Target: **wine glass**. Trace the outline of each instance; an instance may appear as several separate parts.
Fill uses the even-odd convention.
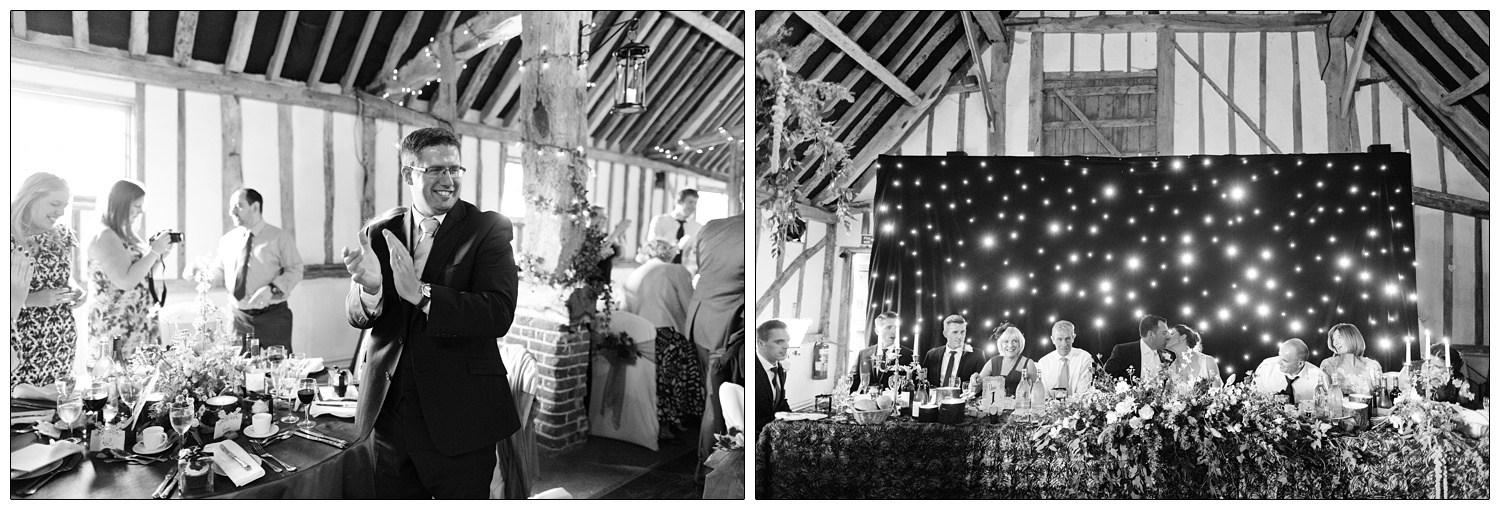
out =
[[[68,373],[64,372],[63,374],[56,378],[55,385],[57,393],[57,400],[60,403],[73,393],[76,388],[77,379]]]
[[[293,376],[295,363],[288,359],[281,362],[273,375],[278,388],[275,398],[280,399],[285,398],[287,405],[287,412],[278,420],[282,423],[293,424],[298,422],[298,418],[294,414],[296,406],[296,395],[298,383]]]
[[[60,397],[57,412],[59,418],[67,427],[67,435],[71,436],[71,431],[73,424],[79,417],[82,414],[83,406],[81,395],[77,393],[71,393],[67,395]]]
[[[297,395],[298,399],[303,406],[303,419],[295,425],[305,428],[312,427],[315,423],[310,417],[310,405],[314,398],[317,392],[317,383],[315,379],[311,378],[305,378],[300,380],[297,386]]]
[[[286,346],[276,345],[268,346],[262,348],[266,361],[274,365],[281,362],[287,358],[287,350]]]
[[[189,400],[179,400],[171,404],[169,411],[169,417],[171,426],[179,434],[179,448],[186,446],[186,438],[185,434],[192,425],[193,421],[193,403]]]
[[[93,381],[83,395],[83,400],[84,408],[89,412],[97,416],[100,416],[108,400],[108,384],[102,381]]]
[[[117,384],[117,389],[120,401],[128,411],[133,415],[142,390],[142,386],[141,381],[134,377],[126,376],[118,379]]]

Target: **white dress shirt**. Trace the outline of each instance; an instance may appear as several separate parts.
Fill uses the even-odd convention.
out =
[[[676,237],[676,232],[679,226],[678,219],[671,212],[659,215],[652,218],[648,232],[648,241],[658,239],[677,244],[680,250],[685,250],[691,243],[691,239],[696,239],[702,225],[690,217],[686,219],[682,226],[684,230],[684,236],[680,241]]]
[[[361,302],[368,317],[373,318],[378,317],[383,310],[383,302],[381,294],[369,294],[357,283],[352,283],[359,291]],[[408,208],[407,223],[406,227],[407,238],[403,240],[408,250],[413,249],[412,241],[417,230],[417,225],[427,217],[423,215],[414,208]],[[439,230],[446,216],[446,212],[432,217],[438,221]],[[424,268],[416,266],[415,270],[419,277]],[[430,303],[420,311],[427,313],[430,308]],[[364,256],[374,257],[374,254],[368,253]],[[392,282],[382,282],[383,286]]]
[[[1303,361],[1301,370],[1293,374],[1286,373],[1282,370],[1279,357],[1272,357],[1263,361],[1255,371],[1255,388],[1263,393],[1274,394],[1284,391],[1287,385],[1287,377],[1297,377],[1292,386],[1297,401],[1314,400],[1316,388],[1320,382],[1327,384],[1326,375],[1320,368]]]
[[[1092,384],[1093,373],[1092,368],[1093,363],[1091,355],[1082,349],[1072,348],[1067,356],[1068,370],[1069,374],[1067,389],[1070,395],[1078,393]],[[1042,387],[1048,390],[1059,387],[1057,384],[1061,374],[1062,362],[1063,357],[1055,350],[1042,357],[1038,364]]]

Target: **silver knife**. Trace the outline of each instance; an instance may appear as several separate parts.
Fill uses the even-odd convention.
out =
[[[174,481],[178,472],[178,466],[173,466],[169,471],[163,480],[156,488],[151,495],[152,499],[161,499],[172,481]]]
[[[323,433],[316,431],[312,429],[302,429],[302,433],[303,432],[335,442],[340,443],[347,445],[348,442],[339,438],[333,437]]]
[[[218,450],[224,453],[228,456],[243,468],[248,471],[252,469],[250,465],[233,453],[234,452],[221,444]]]
[[[326,444],[336,448],[343,449],[347,447],[347,445],[330,440],[325,438],[303,433],[301,430],[294,433],[294,434],[305,439]]]

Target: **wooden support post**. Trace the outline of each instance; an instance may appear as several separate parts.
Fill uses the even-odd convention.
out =
[[[1354,51],[1349,57],[1349,63],[1346,68],[1347,72],[1346,84],[1344,85],[1343,102],[1339,107],[1343,112],[1347,112],[1353,99],[1355,83],[1358,78],[1360,70],[1363,64],[1363,57],[1372,27],[1376,17],[1374,11],[1365,11],[1364,17]],[[1342,39],[1338,43],[1342,45]]]
[[[1474,345],[1485,345],[1487,331],[1485,326],[1488,310],[1485,300],[1488,282],[1485,276],[1485,265],[1483,235],[1483,219],[1474,218],[1474,235],[1475,287],[1474,291],[1475,315]]]
[[[254,33],[259,11],[239,11],[236,15],[236,20],[234,24],[224,68],[226,74],[243,72],[247,59]]]
[[[1043,90],[1044,52],[1043,42],[1045,37],[1043,32],[1031,32],[1030,36],[1031,52],[1030,74],[1029,123],[1028,144],[1027,149],[1037,155],[1043,155],[1041,139],[1042,135],[1042,110],[1045,99]]]
[[[1229,46],[1227,62],[1228,66],[1227,84],[1227,93],[1228,101],[1233,102],[1235,95],[1235,63],[1237,59],[1236,48],[1237,34],[1229,34]],[[1228,153],[1232,154],[1238,154],[1235,115],[1231,112],[1226,116],[1227,126]],[[1263,99],[1260,103],[1264,103]]]
[[[294,32],[299,11],[287,11],[279,34],[278,41],[276,46],[266,74],[267,80],[274,81],[280,78],[281,71],[285,61],[288,47],[292,36]]]
[[[325,253],[324,264],[333,264],[335,251],[333,241],[334,233],[335,201],[337,194],[337,182],[335,172],[335,162],[333,118],[333,112],[324,110],[323,115],[322,145],[323,149],[323,189],[329,190],[329,195],[325,197],[324,206],[324,247]],[[361,217],[361,224],[370,219],[370,217]]]
[[[1156,124],[1157,150],[1160,155],[1175,154],[1174,134],[1176,94],[1175,93],[1175,73],[1176,55],[1173,49],[1175,45],[1175,32],[1167,28],[1156,29],[1157,79],[1157,107]]]
[[[1301,37],[1299,33],[1291,33],[1292,61],[1292,116],[1293,138],[1293,153],[1304,154],[1303,128],[1302,95],[1300,54],[1298,41]]]
[[[457,84],[461,63],[454,57],[453,38],[453,33],[451,29],[447,31],[439,32],[435,38],[436,52],[440,65],[438,82],[438,94],[432,107],[434,116],[451,121],[460,120],[462,112],[457,110]],[[448,11],[456,16],[457,11]]]
[[[1443,297],[1442,310],[1442,336],[1447,337],[1452,337],[1453,302],[1454,286],[1453,282],[1455,261],[1454,256],[1454,229],[1453,212],[1443,211],[1443,256],[1440,268],[1442,272],[1442,293]],[[1448,193],[1448,180],[1446,174],[1446,163],[1445,149],[1439,145],[1437,163],[1440,182],[1440,192]]]
[[[321,83],[321,78],[326,67],[327,60],[341,23],[344,11],[333,11],[325,28],[315,61],[306,83],[311,87]]]
[[[128,44],[128,52],[133,57],[144,58],[147,52],[148,38],[148,29],[149,11],[131,11],[130,18],[130,34]]]
[[[991,67],[991,73],[988,85],[987,92],[991,97],[990,104],[999,106],[991,112],[991,129],[988,133],[988,156],[1001,156],[1006,155],[1005,137],[1006,129],[1006,103],[1007,96],[1006,85],[1010,67],[1012,45],[1008,43],[1009,37],[1004,41],[996,41],[992,38]]]
[[[575,195],[573,183],[587,180],[589,169],[583,155],[565,152],[559,157],[558,150],[571,151],[588,143],[584,128],[584,79],[574,66],[557,65],[544,70],[541,65],[526,72],[520,87],[520,119],[523,129],[522,139],[526,149],[522,155],[524,172],[523,194],[540,200],[544,207],[529,201],[526,208],[524,239],[516,245],[522,247],[522,256],[536,257],[539,272],[560,276],[570,268],[584,241],[583,226],[553,212],[552,207],[565,207],[580,197]],[[544,46],[553,54],[569,54],[578,52],[576,30],[580,24],[589,21],[588,11],[528,11],[523,13],[522,58],[535,58]]]
[[[281,228],[294,239],[296,238],[295,193],[295,164],[294,160],[295,148],[292,107],[284,104],[277,104],[277,148],[279,179],[281,194],[278,200],[281,214]]]
[[[777,242],[775,255],[777,280],[781,285],[773,285],[773,289],[768,289],[767,294],[771,299],[772,316],[778,318],[781,314],[781,288],[789,277],[794,274],[796,269],[801,264],[795,264],[791,271],[785,267],[786,243],[784,238]],[[761,302],[758,299],[756,315],[760,316]],[[814,253],[805,249],[801,255],[810,255]]]
[[[76,49],[87,51],[90,43],[89,32],[88,11],[71,11],[73,46]]]
[[[239,97],[231,95],[220,95],[222,123],[222,195],[223,203],[227,204],[231,202],[231,195],[237,190],[243,188],[244,178],[242,162],[243,140],[243,127]],[[228,215],[220,215],[225,233],[234,227]]]
[[[1267,76],[1268,64],[1267,66],[1268,34],[1262,31],[1259,35],[1259,60],[1258,79],[1259,89],[1258,93],[1259,101],[1259,112],[1258,121],[1261,126],[1267,126],[1267,84],[1268,80]],[[1265,154],[1267,147],[1263,140],[1259,145],[1259,154]]]
[[[1199,75],[1197,96],[1198,130],[1198,154],[1206,154],[1206,117],[1204,109],[1204,82],[1208,77],[1205,71],[1195,64],[1193,66]],[[1197,52],[1198,58],[1196,62],[1201,62],[1205,60],[1204,51],[1204,34],[1200,31],[1197,35]],[[1179,45],[1178,49],[1186,60],[1193,61]],[[1225,102],[1232,104],[1232,99]]]
[[[175,63],[180,67],[185,67],[192,58],[192,53],[198,18],[198,11],[179,11],[175,32],[173,58]]]
[[[187,143],[185,90],[178,88],[176,92],[176,124],[176,145],[177,167],[176,178],[178,203],[176,213],[176,225],[186,225],[187,169]],[[186,250],[177,249],[177,269],[186,268]]]
[[[375,163],[376,157],[377,128],[375,119],[371,117],[360,117],[361,139],[360,154],[362,163],[363,191],[361,202],[361,216],[362,220],[374,217],[376,213],[375,204],[376,196],[375,183],[379,173]]]
[[[816,243],[806,248],[786,266],[778,267],[777,276],[766,290],[756,301],[755,311],[754,315],[759,316],[766,306],[779,299],[781,288],[802,268],[806,261],[823,249],[831,249],[829,236],[824,236]],[[779,266],[784,259],[784,245],[781,249],[783,256],[777,258]],[[835,229],[837,225],[829,225],[830,230]],[[774,316],[780,313],[773,313]]]
[[[381,11],[371,11],[364,25],[353,57],[350,61],[340,82],[340,88],[346,94],[354,90],[354,82],[357,77],[382,13]]]
[[[28,32],[28,27],[26,15],[26,11],[16,10],[12,10],[12,31],[13,37],[20,39],[26,39]],[[142,11],[132,11],[135,12],[144,12]]]
[[[965,152],[965,130],[967,103],[970,94],[966,91],[959,94],[957,118],[957,129],[955,150],[959,152]]]
[[[1199,63],[1188,56],[1184,50],[1173,42],[1174,46],[1187,62],[1191,66],[1200,74],[1201,79],[1205,82],[1226,102],[1233,112],[1239,116],[1250,128],[1255,133],[1277,154],[1282,154],[1281,150],[1247,114],[1209,77]]]
[[[1380,93],[1381,87],[1378,84],[1368,89],[1370,94],[1372,136],[1371,145],[1383,145],[1382,136],[1380,106]]]

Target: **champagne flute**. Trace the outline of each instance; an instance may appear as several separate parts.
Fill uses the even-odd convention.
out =
[[[60,398],[57,410],[58,417],[67,427],[66,435],[71,436],[71,431],[74,423],[82,413],[83,407],[81,396],[77,393],[71,393]]]
[[[169,412],[170,423],[173,428],[179,435],[179,449],[186,446],[186,438],[185,434],[192,425],[193,419],[193,403],[189,400],[181,400],[172,403]]]
[[[300,380],[297,386],[297,396],[303,407],[303,417],[301,421],[297,422],[297,426],[305,428],[312,427],[315,423],[310,417],[310,405],[314,398],[317,392],[317,383],[315,379],[311,378],[305,378]]]

